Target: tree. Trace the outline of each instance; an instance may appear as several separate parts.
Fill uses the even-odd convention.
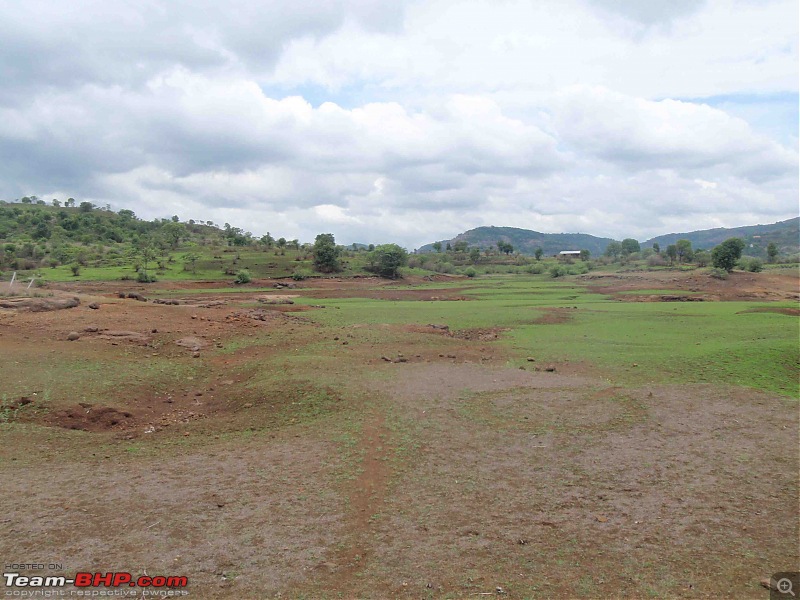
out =
[[[677,259],[678,253],[677,245],[672,244],[667,246],[666,253],[669,259],[671,264]]]
[[[89,213],[93,210],[94,206],[91,202],[85,201],[80,203],[79,208],[80,211],[85,213]]]
[[[183,255],[183,259],[191,266],[192,273],[196,273],[196,262],[202,257],[197,251],[197,245],[192,242],[189,246],[189,251]]]
[[[543,254],[543,250],[540,246],[535,249],[534,255],[537,261],[540,261]]]
[[[441,253],[442,249],[442,243],[438,241],[432,244],[433,249],[438,253]]]
[[[693,260],[694,260],[698,267],[705,267],[711,262],[711,258],[710,253],[704,250],[698,250],[694,252]]]
[[[317,271],[324,272],[333,272],[341,270],[339,259],[340,253],[340,249],[336,246],[333,234],[320,234],[316,236],[314,245],[312,250],[314,266]]]
[[[653,249],[656,254],[660,254],[660,245],[656,242],[654,242],[652,246]]]
[[[464,241],[465,240],[461,240],[456,242],[455,243],[453,247],[453,248],[455,252],[463,253],[467,251],[468,246],[468,242]]]
[[[480,258],[480,249],[477,247],[472,247],[470,250],[469,257],[470,255],[470,260],[473,264],[477,264],[479,262]]]
[[[729,272],[731,272],[739,259],[746,243],[740,238],[729,238],[717,246],[712,251],[712,263],[715,268],[723,269]]]
[[[176,249],[182,238],[186,233],[186,229],[185,225],[173,220],[163,225],[161,231],[164,237],[172,249]]]
[[[149,237],[145,237],[134,241],[133,249],[134,257],[141,261],[141,268],[137,269],[139,272],[137,278],[138,282],[147,283],[155,281],[155,276],[151,276],[148,272],[150,263],[154,261],[157,257],[156,246],[153,239]]]
[[[55,199],[53,199],[52,202],[52,206],[56,207],[60,207],[61,206],[61,202],[59,200]]]
[[[377,246],[368,256],[368,269],[383,277],[394,279],[399,278],[399,268],[408,264],[408,252],[403,248],[395,244],[385,244]]]
[[[622,247],[620,242],[612,241],[607,246],[604,253],[605,255],[614,259],[618,258],[622,251]]]
[[[625,238],[621,243],[621,251],[623,255],[628,255],[640,252],[640,245],[638,241],[634,239],[630,238]]]
[[[499,251],[504,253],[507,255],[511,254],[515,250],[512,244],[508,242],[502,240],[498,240],[497,245]]]
[[[772,263],[776,262],[777,257],[779,252],[777,247],[774,242],[770,242],[767,247],[768,262]]]
[[[678,239],[675,244],[677,253],[677,258],[679,263],[691,261],[693,253],[691,241],[687,239]]]
[[[580,259],[585,262],[589,260],[591,255],[590,251],[585,249],[581,249],[583,250],[580,250]]]

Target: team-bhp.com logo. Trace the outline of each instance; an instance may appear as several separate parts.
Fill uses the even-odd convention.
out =
[[[142,595],[162,596],[163,593],[146,594],[145,590],[162,590],[166,589],[177,590],[187,587],[189,579],[185,576],[144,576],[134,577],[130,572],[112,572],[104,573],[78,572],[73,579],[62,576],[31,576],[12,572],[3,574],[6,587],[27,588],[61,588],[72,585],[78,588],[121,588],[125,587],[136,588],[143,588]]]

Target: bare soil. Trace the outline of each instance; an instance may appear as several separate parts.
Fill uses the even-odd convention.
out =
[[[638,290],[659,289],[678,290],[697,293],[699,297],[709,301],[732,300],[800,300],[800,292],[797,275],[764,272],[760,273],[732,272],[726,280],[712,278],[706,272],[686,271],[657,271],[653,272],[591,273],[577,278],[588,284],[594,292],[612,295],[622,301],[663,301],[662,294],[637,295],[628,293],[619,295],[620,292],[630,292]]]
[[[148,288],[117,283],[65,284],[63,291],[81,299],[75,308],[43,312],[0,310],[0,477],[0,555],[8,562],[64,563],[64,574],[93,570],[188,576],[192,598],[417,598],[502,596],[510,598],[643,597],[765,597],[758,581],[776,571],[798,569],[798,421],[796,401],[743,388],[701,385],[620,387],[590,366],[564,362],[552,372],[506,368],[510,350],[499,342],[503,329],[453,331],[434,323],[326,328],[308,318],[312,306],[258,303],[258,297],[355,297],[455,301],[465,298],[463,289],[396,290],[403,284],[367,279],[302,282],[288,293],[190,291],[226,287],[218,282],[170,283],[177,305],[118,298],[121,291],[148,295]],[[787,300],[797,297],[797,280],[782,275],[737,273],[726,283],[674,271],[584,278],[601,293],[654,289],[695,291],[708,299]],[[324,343],[336,361],[307,365],[303,349]],[[546,310],[538,323],[556,326],[572,318],[571,308]]]

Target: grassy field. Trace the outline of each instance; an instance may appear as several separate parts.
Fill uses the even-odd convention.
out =
[[[326,305],[337,309],[314,314],[312,318],[331,326],[351,326],[358,323],[388,323],[447,324],[451,329],[490,328],[508,329],[501,334],[504,341],[513,351],[514,366],[522,365],[530,355],[541,362],[578,361],[614,375],[613,379],[636,385],[652,382],[699,383],[721,383],[746,386],[796,397],[798,393],[797,319],[778,313],[746,312],[762,305],[753,302],[661,303],[618,302],[602,295],[590,293],[582,286],[534,277],[519,276],[514,278],[484,278],[470,282],[461,292],[474,300],[455,302],[405,302],[364,299],[327,299]],[[555,323],[547,323],[546,315],[555,309],[559,315]],[[674,293],[667,290],[646,290],[638,293]],[[773,308],[792,307],[792,303],[776,303]]]
[[[303,281],[291,306],[260,305],[258,296],[287,293],[259,284],[220,288],[206,283],[171,285],[167,278],[151,286],[147,295],[176,297],[189,304],[171,306],[120,299],[97,283],[79,308],[42,313],[0,312],[0,440],[0,475],[8,483],[0,507],[9,525],[0,535],[0,546],[35,561],[62,560],[66,570],[119,570],[188,576],[193,598],[466,598],[490,595],[512,598],[595,597],[764,597],[758,580],[797,563],[798,303],[745,300],[689,302],[631,301],[645,295],[713,295],[723,287],[692,292],[697,280],[638,273],[613,280],[554,279],[544,275],[495,275],[410,283],[360,279]],[[91,416],[111,408],[131,413],[123,422],[92,421]],[[750,283],[760,290],[773,284],[761,273]],[[81,332],[79,341],[66,341],[69,331]],[[85,307],[90,299],[102,303],[97,311]],[[586,283],[603,283],[603,294]],[[48,485],[32,484],[44,474]]]

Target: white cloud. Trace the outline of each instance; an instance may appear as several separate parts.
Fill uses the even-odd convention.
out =
[[[745,121],[710,106],[672,100],[652,101],[627,96],[597,87],[576,86],[559,93],[554,102],[555,123],[559,136],[581,152],[633,169],[649,169],[670,168],[707,172],[721,170],[758,181],[784,176],[797,170],[797,154],[753,130]]]
[[[747,115],[764,115],[759,93],[796,99],[798,75],[797,1],[687,0],[648,3],[625,0],[465,0],[377,2],[362,0],[235,2],[233,7],[207,1],[89,2],[62,4],[33,0],[0,7],[0,154],[0,183],[6,196],[76,197],[133,209],[143,217],[182,215],[310,241],[321,231],[333,231],[340,241],[398,242],[414,246],[479,225],[512,225],[548,231],[577,231],[642,239],[668,230],[765,222],[797,215],[798,167],[796,121],[783,116],[755,129]],[[748,110],[693,101],[713,93],[748,98]]]

